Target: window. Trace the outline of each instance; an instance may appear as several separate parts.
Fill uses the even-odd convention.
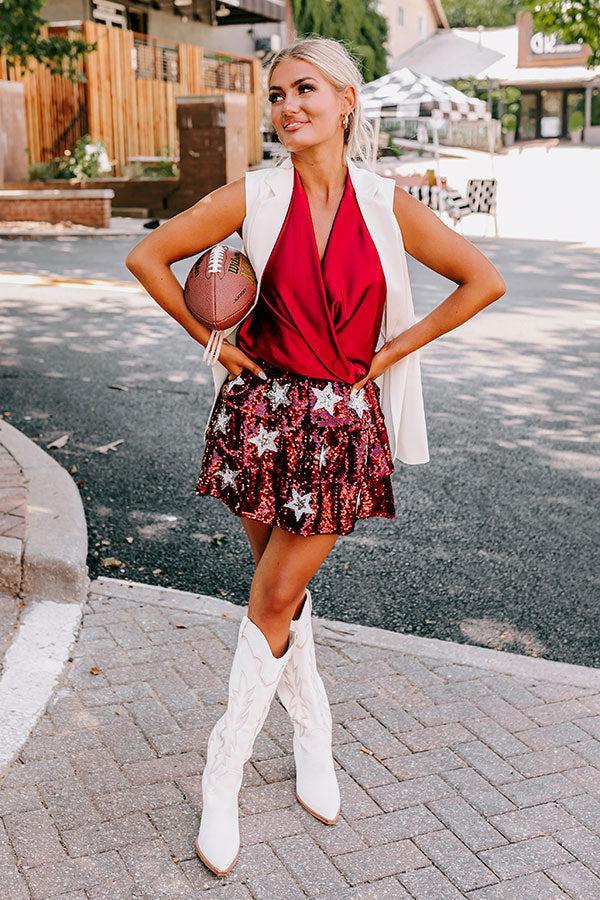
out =
[[[423,36],[425,32],[425,26],[424,17],[420,14],[417,18],[417,31],[419,36]]]
[[[404,7],[399,5],[398,10],[398,25],[402,27],[404,26],[405,22],[404,11]]]

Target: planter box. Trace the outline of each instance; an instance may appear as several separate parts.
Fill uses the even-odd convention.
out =
[[[13,182],[2,185],[2,189],[19,190],[54,190],[58,191],[111,190],[113,194],[112,206],[116,208],[144,210],[144,216],[165,218],[174,214],[169,209],[169,197],[179,188],[179,176],[173,176],[162,178],[145,178],[133,179],[123,176],[91,179],[83,183],[62,179],[49,179],[45,181]]]
[[[86,188],[64,189],[0,189],[0,220],[9,221],[21,221],[25,220],[56,223],[64,221],[100,228],[109,228],[111,220],[111,202],[115,192],[111,190],[90,190]]]

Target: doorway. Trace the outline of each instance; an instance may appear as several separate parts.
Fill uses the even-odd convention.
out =
[[[563,121],[563,91],[557,90],[542,89],[540,92],[541,98],[540,121],[540,135],[542,138],[551,137],[560,137],[564,134]]]

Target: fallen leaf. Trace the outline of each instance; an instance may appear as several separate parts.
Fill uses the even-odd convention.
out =
[[[152,570],[152,574],[153,574],[157,575],[161,573],[162,570],[160,568],[156,568]]]
[[[127,543],[132,544],[134,539],[133,538],[132,536],[127,536],[125,539]]]
[[[71,474],[77,473],[78,469],[78,468],[76,464],[72,464],[67,467],[67,471]]]
[[[124,565],[122,561],[115,557],[108,557],[100,560],[100,565],[105,568],[118,568]]]
[[[95,666],[91,666],[89,670],[90,674],[94,675],[98,675],[102,673],[102,671],[99,667],[94,665]]]
[[[180,623],[175,623],[175,627],[179,629],[187,629],[188,626],[186,624]]]
[[[116,450],[118,445],[124,442],[124,439],[117,439],[117,440],[110,442],[107,444],[99,447],[93,448],[95,452],[99,452],[105,454],[110,450]]]
[[[66,433],[61,436],[50,443],[46,444],[47,448],[60,448],[64,446],[67,442],[71,433]]]
[[[128,391],[129,387],[115,383],[109,385],[109,388],[124,391]]]

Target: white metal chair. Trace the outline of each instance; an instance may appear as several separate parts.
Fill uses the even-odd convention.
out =
[[[446,210],[453,221],[454,227],[467,215],[474,213],[484,213],[492,216],[494,220],[495,236],[498,237],[498,229],[496,211],[497,179],[468,179],[466,190],[466,197],[447,195],[446,200]],[[462,234],[462,224],[460,230]]]

